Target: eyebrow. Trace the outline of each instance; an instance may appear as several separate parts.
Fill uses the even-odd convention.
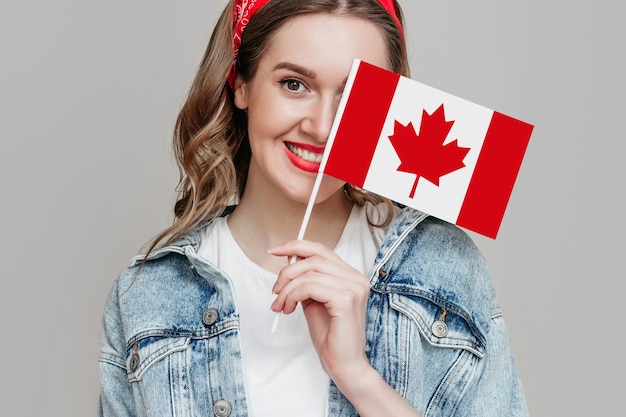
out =
[[[313,71],[293,63],[287,62],[280,62],[273,67],[273,71],[285,69],[295,72],[303,76],[314,79],[316,78],[317,74]]]

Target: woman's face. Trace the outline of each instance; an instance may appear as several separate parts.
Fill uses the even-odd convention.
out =
[[[247,111],[249,137],[252,154],[245,191],[252,187],[269,198],[280,195],[301,203],[306,203],[309,198],[321,158],[351,65],[355,58],[389,69],[387,50],[383,31],[373,23],[362,19],[325,14],[306,14],[292,18],[274,33],[252,79],[245,83],[239,78],[235,84],[235,105]],[[322,184],[316,201],[324,201],[343,187],[343,182],[326,176]],[[358,137],[354,144],[358,147]]]

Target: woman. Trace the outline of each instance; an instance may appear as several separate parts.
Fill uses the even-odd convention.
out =
[[[400,209],[385,200],[328,177],[323,179],[304,240],[295,240],[312,188],[317,169],[352,61],[355,57],[406,76],[408,72],[400,6],[392,0],[231,0],[217,24],[176,126],[175,148],[181,171],[181,195],[175,207],[176,222],[156,239],[146,256],[136,257],[114,286],[104,314],[100,371],[102,385],[100,415],[207,416],[325,416],[515,416],[527,414],[522,390],[484,260],[469,238],[456,227],[409,209]],[[277,332],[269,332],[273,316],[283,312]]]

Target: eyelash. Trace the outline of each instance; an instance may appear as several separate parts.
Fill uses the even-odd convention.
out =
[[[286,78],[279,81],[279,82],[287,91],[296,93],[297,92],[301,92],[300,89],[302,88],[307,89],[306,84],[302,81],[296,78]],[[288,88],[289,83],[293,83],[292,82],[298,83],[298,89],[296,90],[292,90]]]

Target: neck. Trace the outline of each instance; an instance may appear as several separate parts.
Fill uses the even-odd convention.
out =
[[[249,187],[243,194],[235,211],[229,216],[228,224],[233,236],[246,255],[254,262],[266,269],[277,272],[286,264],[286,260],[273,257],[267,253],[267,249],[273,246],[296,239],[306,210],[306,203],[298,203],[282,195],[269,195],[255,192],[255,187]],[[343,190],[339,190],[325,200],[315,204],[306,231],[304,239],[322,243],[331,248],[335,246],[340,237],[353,205],[345,196]]]

